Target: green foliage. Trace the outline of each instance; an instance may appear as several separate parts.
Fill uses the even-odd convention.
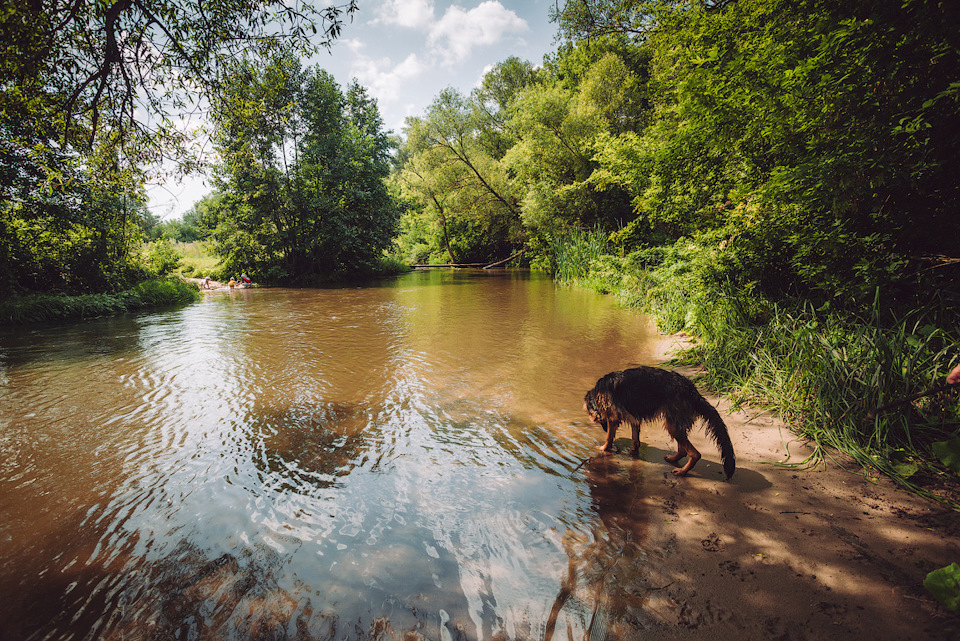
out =
[[[183,243],[189,243],[208,239],[212,234],[217,224],[217,206],[213,201],[219,196],[216,194],[207,194],[179,219],[174,219],[161,222],[157,220],[149,220],[142,223],[146,237],[154,241],[162,238],[172,241]]]
[[[531,64],[510,58],[487,73],[480,87],[469,98],[447,89],[439,95],[423,118],[408,118],[407,140],[400,152],[396,174],[405,200],[434,220],[429,228],[414,225],[420,240],[402,239],[401,245],[421,248],[418,252],[458,262],[474,262],[502,258],[526,242],[534,264],[548,264],[550,239],[576,229],[598,227],[610,230],[633,218],[628,195],[619,182],[599,183],[592,178],[598,166],[594,158],[598,136],[639,127],[649,111],[645,86],[649,57],[620,38],[605,38],[600,41],[567,46],[544,70],[534,70]]]
[[[162,153],[170,144],[183,151],[184,136],[174,122],[180,109],[193,102],[196,92],[216,88],[225,68],[239,54],[253,47],[268,48],[283,43],[308,53],[316,49],[310,39],[322,28],[321,46],[328,46],[339,34],[345,16],[358,10],[355,0],[317,10],[308,3],[292,8],[280,0],[210,0],[202,3],[186,3],[169,0],[97,2],[75,2],[71,0],[48,0],[7,7],[0,13],[0,31],[3,35],[0,74],[5,116],[12,110],[34,112],[41,109],[58,130],[62,147],[93,148],[99,136],[135,139],[139,152]]]
[[[508,149],[516,142],[516,138],[505,129],[515,102],[521,91],[538,83],[542,75],[530,62],[511,57],[495,65],[484,77],[479,88],[474,93],[471,100],[474,111],[473,118],[476,124],[476,134],[477,142],[484,152],[496,160],[501,159]]]
[[[112,294],[93,294],[71,295],[36,294],[8,298],[0,303],[0,324],[21,325],[39,322],[71,321],[120,314],[144,309],[182,304],[194,301],[200,296],[197,287],[177,279],[155,279],[141,282],[131,289]]]
[[[525,91],[518,100],[515,113],[509,124],[521,140],[509,150],[505,158],[506,165],[517,177],[517,182],[526,192],[522,206],[522,217],[526,227],[539,232],[556,233],[578,224],[581,219],[592,224],[597,220],[600,194],[586,183],[592,171],[592,142],[603,125],[599,107],[586,96],[580,96],[566,89],[557,81]]]
[[[550,19],[557,23],[561,35],[571,41],[585,40],[599,36],[614,34],[628,34],[634,36],[641,36],[647,33],[653,23],[653,18],[659,5],[668,4],[662,0],[569,0],[563,3],[556,3],[550,11]]]
[[[950,70],[960,63],[956,33],[947,33],[941,25],[956,18],[957,9],[939,3],[913,2],[897,5],[819,0],[744,0],[726,4],[679,3],[656,10],[656,25],[647,42],[653,54],[649,92],[656,108],[649,128],[601,138],[597,158],[601,166],[594,178],[600,186],[616,184],[629,191],[643,230],[675,237],[709,231],[724,233],[739,245],[741,285],[752,285],[770,296],[801,296],[853,309],[869,306],[874,288],[897,282],[910,255],[953,252],[959,225],[946,204],[957,199],[959,165],[954,149],[960,140],[956,112],[942,109],[959,97]]]
[[[960,475],[960,436],[949,440],[934,442],[931,447],[932,451],[943,464],[946,467],[956,474]]]
[[[174,246],[168,239],[163,238],[146,245],[144,249],[144,261],[148,268],[159,277],[163,277],[167,276],[180,267],[184,256]]]
[[[216,255],[211,241],[198,241],[187,243],[176,243],[175,248],[182,256],[179,272],[180,276],[197,278],[210,277],[216,280],[224,280],[218,277],[223,275],[219,259]]]
[[[424,118],[408,118],[407,123],[407,139],[400,151],[401,160],[397,175],[403,198],[433,221],[410,226],[420,234],[419,241],[406,240],[402,244],[410,246],[420,243],[426,245],[420,253],[448,256],[453,262],[479,262],[509,256],[524,239],[515,184],[487,134],[493,132],[502,137],[489,115],[489,96],[468,99],[451,89],[446,89],[437,97]],[[506,89],[492,91],[488,82],[486,92],[501,99],[510,92]]]
[[[358,9],[354,0],[317,9],[307,4],[292,8],[282,1],[222,0],[188,3],[167,0],[94,2],[90,1],[46,0],[42,2],[6,3],[0,13],[0,212],[0,285],[8,292],[52,291],[117,292],[146,276],[137,259],[141,236],[187,240],[192,222],[161,224],[145,210],[144,171],[166,160],[179,161],[181,170],[197,166],[187,149],[190,136],[180,121],[183,111],[220,90],[224,70],[240,52],[275,49],[281,42],[302,52],[312,51],[320,26],[319,44],[327,45],[338,36],[344,19]]]
[[[124,198],[114,198],[90,189],[84,197],[66,205],[70,212],[52,212],[43,201],[0,204],[0,272],[4,290],[16,293],[36,291],[111,291],[128,286],[144,276],[133,252],[139,242],[140,232],[132,218],[133,206],[125,210]]]
[[[949,566],[928,573],[923,583],[929,592],[949,610],[953,612],[960,610],[960,565],[954,563]]]
[[[645,86],[620,54],[625,48],[612,45],[605,47],[595,43],[571,47],[553,63],[557,75],[525,90],[517,96],[508,126],[518,141],[507,153],[504,159],[507,167],[517,178],[517,184],[525,193],[522,202],[522,216],[525,226],[534,234],[556,235],[578,227],[602,227],[610,230],[632,217],[626,195],[614,181],[601,183],[593,179],[597,164],[595,158],[597,141],[611,132],[623,132],[639,125],[645,112],[642,97]]]
[[[214,243],[225,270],[232,274],[245,271],[262,283],[312,283],[370,269],[393,243],[399,210],[384,181],[389,173],[389,151],[392,144],[384,132],[376,102],[357,84],[349,86],[345,95],[329,73],[318,69],[304,70],[290,54],[279,54],[267,60],[244,59],[236,62],[222,96],[214,105],[215,139],[223,161],[219,168],[219,192],[206,207],[216,209],[219,222],[214,232]]]

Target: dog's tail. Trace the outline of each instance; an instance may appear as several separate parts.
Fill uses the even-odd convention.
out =
[[[699,413],[707,423],[707,431],[717,445],[721,455],[721,461],[727,480],[735,473],[735,456],[731,440],[724,422],[716,409],[711,403],[701,396],[698,405]]]

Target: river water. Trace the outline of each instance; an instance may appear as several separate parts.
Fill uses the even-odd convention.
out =
[[[0,636],[4,639],[564,639],[597,639],[619,613],[609,592],[617,589],[614,566],[636,568],[643,552],[642,466],[620,466],[602,458],[581,465],[604,435],[582,413],[582,395],[606,371],[651,361],[654,337],[648,320],[592,293],[557,288],[549,279],[528,273],[426,271],[367,287],[311,290],[269,289],[206,293],[201,301],[180,309],[0,333]]]

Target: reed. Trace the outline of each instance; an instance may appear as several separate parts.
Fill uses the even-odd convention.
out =
[[[561,283],[588,286],[602,284],[602,280],[598,272],[598,262],[607,257],[609,253],[606,235],[599,231],[575,231],[566,236],[554,238],[550,244],[550,251],[553,257],[555,279]]]
[[[875,469],[916,492],[925,493],[911,478],[922,470],[936,475],[946,472],[931,449],[933,443],[954,437],[958,426],[956,394],[932,396],[877,412],[883,405],[938,386],[948,370],[956,341],[919,311],[881,325],[879,299],[868,322],[857,322],[831,315],[819,315],[810,305],[791,311],[777,307],[767,322],[758,326],[739,323],[737,311],[729,304],[716,305],[713,314],[721,317],[705,328],[704,339],[684,357],[704,365],[706,380],[716,389],[739,400],[771,408],[786,419],[794,431],[812,440],[817,446],[813,456],[801,464],[820,462],[830,447],[846,453],[866,469]]]

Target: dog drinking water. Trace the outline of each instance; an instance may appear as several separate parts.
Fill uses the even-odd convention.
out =
[[[617,451],[614,443],[617,427],[622,423],[628,423],[632,427],[633,455],[639,455],[639,431],[641,422],[662,417],[668,434],[677,442],[677,453],[664,458],[677,465],[684,457],[688,457],[686,464],[672,472],[678,476],[685,476],[702,456],[689,441],[688,434],[695,421],[699,418],[705,422],[707,431],[719,448],[723,468],[728,480],[735,472],[735,456],[727,429],[717,410],[700,393],[691,381],[679,373],[652,367],[643,366],[610,373],[600,378],[594,387],[585,395],[584,408],[593,420],[607,432],[606,442],[600,449],[606,452]]]

